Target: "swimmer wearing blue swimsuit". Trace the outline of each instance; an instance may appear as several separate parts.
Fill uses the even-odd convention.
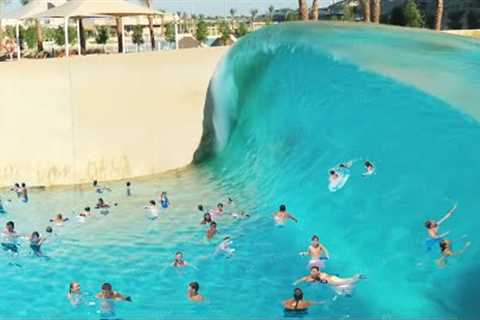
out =
[[[36,231],[35,231],[31,234],[30,239],[30,248],[31,248],[34,255],[42,257],[44,256],[43,252],[41,250],[41,246],[45,240],[45,239],[40,237],[39,233]]]
[[[167,196],[167,192],[162,192],[161,195],[160,200],[160,204],[163,209],[167,209],[168,208],[170,203]]]

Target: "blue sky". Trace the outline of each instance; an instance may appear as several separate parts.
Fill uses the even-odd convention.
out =
[[[153,0],[156,8],[163,9],[170,11],[179,11],[192,12],[196,14],[219,15],[223,15],[226,9],[227,14],[229,14],[230,9],[233,8],[237,9],[238,14],[248,14],[250,10],[254,8],[258,9],[260,13],[266,12],[269,6],[273,5],[276,8],[283,8],[288,7],[293,8],[297,8],[298,4],[298,0]],[[11,3],[6,7],[7,11],[19,6],[20,0],[10,0]],[[334,0],[320,0],[321,6],[331,4]],[[136,2],[140,2],[143,0],[129,0]],[[312,0],[307,0],[311,6]],[[99,1],[110,1],[108,0],[96,0]]]

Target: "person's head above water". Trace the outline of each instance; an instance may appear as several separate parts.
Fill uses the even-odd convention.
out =
[[[52,233],[53,231],[52,227],[51,226],[47,226],[46,231],[48,233]]]
[[[279,211],[281,212],[285,212],[286,210],[286,205],[282,204],[281,206],[280,204]]]
[[[297,302],[301,301],[302,299],[303,301],[303,291],[299,288],[295,288],[294,291],[293,295],[293,299]]]
[[[24,189],[26,187],[26,183],[22,183],[21,185]]]
[[[200,204],[200,205],[197,206],[198,210],[203,212],[204,210],[204,206]]]
[[[15,227],[14,224],[14,222],[12,221],[8,221],[6,224],[6,229],[9,231],[13,231]]]
[[[224,206],[223,203],[218,203],[217,206],[218,207],[216,208],[223,209]]]
[[[89,207],[85,207],[85,209],[83,209],[87,212],[90,212],[91,210],[91,208]]]
[[[318,275],[318,274],[320,270],[318,266],[312,266],[310,270],[311,275]]]
[[[40,236],[38,232],[37,231],[33,231],[35,232],[32,232],[31,237],[32,239],[37,240],[39,237],[40,239]]]
[[[98,204],[99,203],[103,204],[104,202],[105,201],[101,198],[99,198],[98,200]]]
[[[157,203],[153,200],[152,199],[149,203],[151,204],[149,205],[155,206],[156,204]]]
[[[60,220],[64,219],[63,218],[62,214],[57,214],[56,219]]]
[[[131,186],[131,183],[130,182],[126,182],[126,186],[129,187]]]
[[[436,227],[438,226],[436,222],[433,220],[429,220],[425,222],[425,226],[427,229],[431,229]]]
[[[191,282],[189,285],[189,290],[193,295],[197,294],[200,288],[199,283],[197,282]]]
[[[20,184],[19,183],[15,183],[15,187],[19,188],[20,186]]]
[[[183,258],[183,252],[179,251],[177,251],[175,256],[177,260],[182,260]]]
[[[373,164],[369,161],[367,159],[364,163],[365,167],[368,168],[373,168]]]
[[[335,176],[337,174],[335,170],[330,170],[329,173],[331,176]]]
[[[93,185],[95,188],[98,184],[98,181],[96,180],[93,181]]]
[[[111,293],[112,291],[112,285],[109,283],[103,283],[101,287],[101,290],[105,293]]]
[[[217,227],[217,223],[214,221],[212,221],[210,225],[211,228],[216,228]]]
[[[439,245],[442,252],[450,248],[450,241],[446,240],[441,240],[443,241],[440,241]]]
[[[69,293],[79,293],[81,288],[80,289],[80,284],[77,282],[71,282],[69,286]]]

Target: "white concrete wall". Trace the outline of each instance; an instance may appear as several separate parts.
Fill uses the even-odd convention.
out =
[[[10,185],[15,182],[25,182],[29,185],[50,186],[90,182],[94,179],[110,180],[155,174],[189,164],[202,132],[203,107],[209,80],[221,56],[226,52],[227,48],[208,48],[139,54],[119,55],[105,55],[71,58],[0,63],[0,186]]]

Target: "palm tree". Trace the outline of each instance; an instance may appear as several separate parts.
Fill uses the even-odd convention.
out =
[[[307,21],[308,19],[308,7],[306,1],[307,0],[299,0],[299,15],[301,20],[303,21]]]
[[[39,19],[34,19],[35,23],[37,42],[37,50],[38,52],[42,52],[43,50],[43,34],[41,25]],[[28,4],[31,0],[21,0],[21,3],[23,6]]]
[[[0,46],[1,46],[3,39],[3,33],[2,22],[3,6],[9,1],[7,0],[0,0]]]
[[[251,9],[250,11],[251,17],[251,21],[252,31],[254,28],[254,22],[256,17],[258,13],[258,10],[256,9]]]
[[[318,0],[313,0],[312,6],[311,9],[311,19],[314,20],[318,20],[318,11],[319,9],[318,4]]]
[[[123,35],[122,31],[123,27],[122,18],[120,17],[116,17],[116,28],[118,47],[118,52],[121,53],[123,52]]]
[[[373,12],[373,22],[378,24],[379,22],[380,24],[381,8],[381,0],[373,0],[374,5]]]
[[[153,16],[147,16],[149,25],[149,29],[151,45],[152,50],[154,50],[156,48],[155,37],[155,33],[153,21]],[[152,2],[154,0],[144,0],[146,6],[151,9],[153,7]]]
[[[273,5],[271,5],[271,7],[270,5],[268,9],[269,11],[270,21],[274,21],[273,20],[275,9]]]
[[[436,12],[435,21],[435,29],[436,31],[440,31],[442,27],[442,23],[443,13],[444,9],[443,0],[437,0]]]
[[[360,0],[361,3],[363,8],[364,18],[364,22],[369,23],[370,21],[371,14],[370,5],[370,0]]]
[[[232,30],[234,30],[236,10],[237,9],[231,8],[230,11],[231,18]]]

